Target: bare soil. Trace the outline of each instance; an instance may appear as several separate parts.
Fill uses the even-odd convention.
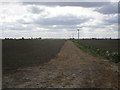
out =
[[[65,41],[66,40],[56,40],[58,39],[50,40],[29,40],[25,39],[27,40],[3,40],[2,43],[2,67],[3,75],[8,73],[10,74],[15,72],[16,70],[17,69],[21,67],[23,68],[32,66],[32,67],[37,65],[44,64],[42,63],[48,62],[57,55],[63,45]]]
[[[48,62],[43,65],[33,67],[23,68],[18,68],[18,72],[14,73],[15,74],[10,74],[3,76],[3,88],[118,88],[118,66],[101,57],[98,57],[92,56],[82,51],[74,45],[74,43],[68,40],[65,43],[58,54],[56,58],[52,59]]]

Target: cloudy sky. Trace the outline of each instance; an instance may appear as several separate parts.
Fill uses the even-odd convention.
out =
[[[27,37],[25,38],[33,37],[52,38],[68,38],[72,37],[77,38],[77,29],[80,29],[80,38],[103,38],[107,37],[118,38],[118,3],[116,2],[58,2],[33,2],[5,3],[1,2],[0,5],[0,31],[2,31],[2,34],[0,34],[0,38],[10,37],[11,38],[16,38]]]

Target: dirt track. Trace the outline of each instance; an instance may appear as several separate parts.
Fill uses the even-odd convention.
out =
[[[60,51],[57,57],[53,59],[41,66],[32,67],[24,68],[19,68],[18,71],[20,71],[11,75],[7,75],[3,77],[3,88],[39,88],[43,87],[51,88],[49,87],[60,88],[118,88],[118,78],[117,73],[118,69],[115,65],[100,57],[95,57],[88,54],[82,51],[73,44],[73,42],[69,41],[67,41],[63,46]]]

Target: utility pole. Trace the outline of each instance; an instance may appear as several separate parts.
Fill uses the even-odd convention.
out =
[[[72,33],[72,37],[74,40],[74,33]]]
[[[78,28],[78,41],[79,39],[79,32],[80,30]]]

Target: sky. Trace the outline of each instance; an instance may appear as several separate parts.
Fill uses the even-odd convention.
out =
[[[3,32],[0,34],[0,38],[6,38],[4,37],[11,38],[20,38],[22,37],[29,38],[33,37],[36,38],[40,37],[45,38],[74,38],[72,37],[77,38],[78,36],[77,28],[78,30],[79,28],[80,38],[118,38],[118,14],[119,16],[118,7],[118,2],[8,2],[0,2],[0,32]]]

